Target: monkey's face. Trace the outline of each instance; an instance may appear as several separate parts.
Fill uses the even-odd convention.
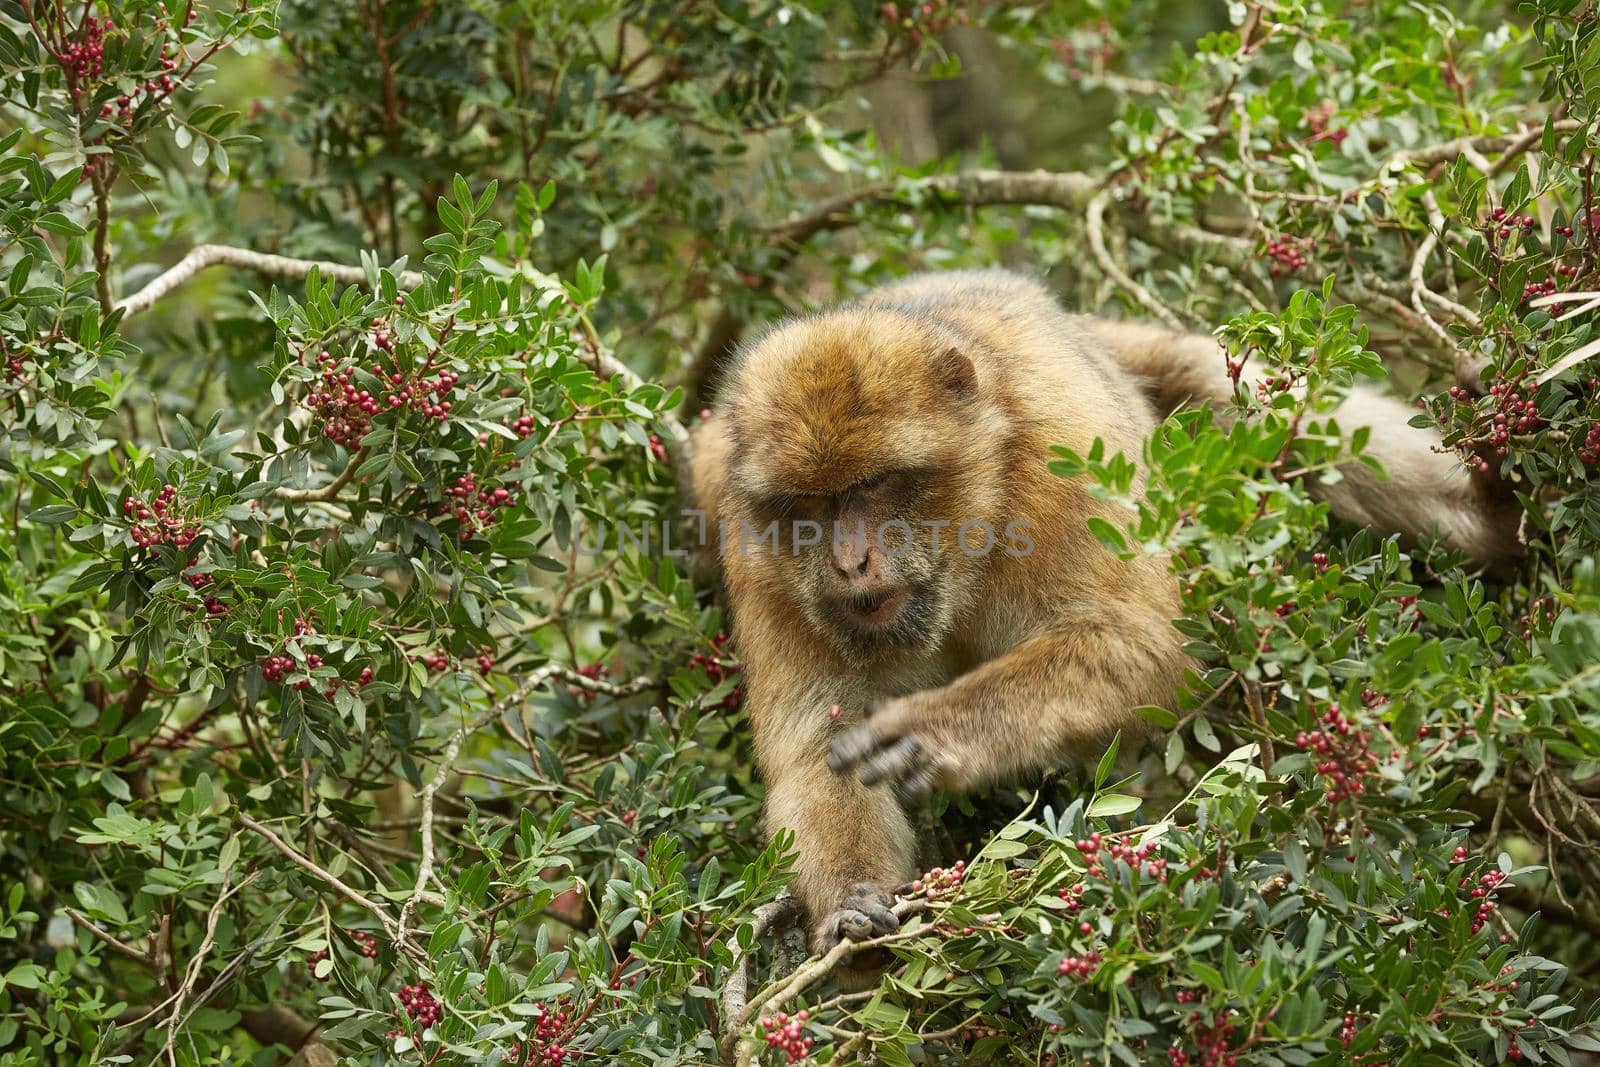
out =
[[[930,648],[953,629],[968,602],[967,592],[1006,523],[995,514],[1000,418],[982,402],[974,365],[947,331],[908,318],[897,330],[877,311],[869,328],[859,313],[843,310],[794,323],[763,338],[744,356],[734,388],[730,424],[734,441],[726,551],[786,590],[812,624],[854,658],[892,649]]]

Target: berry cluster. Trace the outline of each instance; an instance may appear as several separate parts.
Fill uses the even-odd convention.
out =
[[[432,380],[422,379],[415,387],[409,386],[387,396],[387,402],[392,409],[408,404],[415,410],[440,422],[445,421],[453,407],[453,402],[446,398],[451,394],[459,380],[460,375],[444,369]],[[395,376],[392,372],[390,378],[392,383]]]
[[[608,672],[604,664],[597,660],[576,668],[575,673],[583,677],[596,680],[606,676]],[[572,697],[581,703],[585,703],[594,699],[595,691],[584,688],[568,686],[567,690]]]
[[[803,1035],[803,1025],[809,1018],[809,1012],[803,1009],[791,1017],[786,1013],[761,1018],[760,1025],[766,1032],[767,1047],[778,1049],[785,1053],[789,1064],[797,1063],[807,1058],[813,1044],[813,1038]]]
[[[512,1045],[504,1062],[529,1067],[558,1067],[566,1061],[571,1053],[565,1043],[563,1036],[569,1017],[565,1010],[550,1011],[541,1004],[537,1006],[536,1026],[533,1036],[525,1043]]]
[[[1069,977],[1079,981],[1087,980],[1094,975],[1103,959],[1099,953],[1091,951],[1081,956],[1067,956],[1059,961],[1057,971],[1059,977]]]
[[[296,663],[289,655],[269,656],[262,664],[263,677],[268,682],[276,684],[282,682],[286,674],[296,669]],[[305,668],[307,672],[320,668],[323,662],[319,654],[307,654]],[[309,679],[302,679],[292,684],[292,688],[298,691],[306,689],[310,684]]]
[[[1070,914],[1075,914],[1081,909],[1082,905],[1081,897],[1084,890],[1084,882],[1076,882],[1069,886],[1064,886],[1058,889],[1058,896],[1065,904],[1065,910]]]
[[[1509,213],[1502,207],[1496,207],[1491,212],[1485,228],[1498,234],[1501,239],[1510,238],[1514,230],[1519,229],[1524,233],[1532,232],[1537,220],[1530,216]]]
[[[1105,20],[1101,20],[1093,35],[1081,35],[1080,39],[1061,37],[1053,38],[1050,42],[1051,49],[1066,69],[1067,78],[1074,81],[1080,80],[1088,73],[1104,69],[1109,62],[1116,57],[1118,50],[1111,38],[1111,25]]]
[[[376,348],[386,352],[392,352],[395,344],[395,337],[386,321],[381,318],[374,318],[370,321],[371,333],[371,341]]]
[[[1307,266],[1309,261],[1306,252],[1311,246],[1311,240],[1286,234],[1268,241],[1265,250],[1267,256],[1273,261],[1268,273],[1273,277],[1294,272]]]
[[[958,890],[966,870],[966,865],[963,859],[950,868],[934,867],[912,883],[912,893],[925,893],[931,900]]]
[[[123,517],[133,522],[129,531],[131,538],[137,546],[144,548],[167,542],[185,550],[199,536],[200,528],[177,513],[173,505],[177,490],[172,484],[165,484],[154,500],[147,502],[131,494],[122,501]]]
[[[1471,887],[1467,894],[1469,900],[1477,900],[1478,906],[1471,923],[1471,933],[1476,934],[1488,920],[1497,908],[1497,904],[1489,898],[1492,894],[1506,879],[1506,874],[1498,870],[1491,870],[1482,875],[1474,886],[1469,878],[1462,878],[1457,887],[1465,891]]]
[[[1330,130],[1328,126],[1336,107],[1332,101],[1324,101],[1320,106],[1308,110],[1304,116],[1304,122],[1311,132],[1311,136],[1305,140],[1307,144],[1328,141],[1337,146],[1343,143],[1348,135],[1347,130],[1337,129]]]
[[[1600,421],[1596,421],[1588,428],[1578,454],[1582,462],[1587,465],[1593,466],[1600,462]]]
[[[378,944],[376,938],[368,932],[363,930],[353,930],[348,932],[361,955],[368,959],[376,959],[378,955]],[[313,977],[320,981],[326,978],[316,976],[317,965],[322,961],[330,958],[330,951],[325,948],[308,957],[307,964],[311,970]]]
[[[20,358],[12,358],[7,361],[4,371],[6,379],[8,383],[13,383],[22,379],[23,373],[23,364]]]
[[[1542,281],[1532,281],[1525,283],[1521,298],[1521,303],[1525,304],[1532,300],[1542,296],[1551,295],[1558,291],[1558,284],[1554,279],[1548,278]],[[1557,271],[1562,272],[1564,268],[1557,266]],[[1575,273],[1577,268],[1571,268]]]
[[[1529,606],[1528,611],[1519,617],[1523,640],[1531,639],[1535,630],[1542,622],[1546,625],[1553,624],[1556,614],[1556,605],[1553,598],[1548,596],[1536,599]]]
[[[664,466],[670,466],[670,458],[665,446],[658,434],[649,434],[648,439],[648,448],[653,458]]]
[[[513,421],[510,428],[516,433],[518,437],[524,439],[532,435],[535,427],[535,421],[532,415],[524,414]]]
[[[501,509],[514,506],[518,500],[508,488],[479,485],[475,474],[469,471],[456,479],[456,484],[446,492],[451,499],[447,504],[445,518],[453,514],[460,526],[458,537],[463,542],[476,533],[495,522]]]
[[[475,658],[477,664],[481,673],[487,674],[493,669],[496,663],[496,658],[491,648],[486,647],[479,650]]]
[[[1501,454],[1505,454],[1511,433],[1528,433],[1540,425],[1536,400],[1531,396],[1523,396],[1516,382],[1500,382],[1490,386],[1489,394],[1495,401],[1495,413],[1493,417],[1493,428],[1487,439],[1487,443]]]
[[[296,660],[287,654],[268,656],[262,663],[263,678],[268,682],[276,684],[282,682],[286,674],[297,669]],[[292,639],[316,633],[315,627],[305,617],[295,617]],[[309,672],[321,667],[323,663],[322,657],[316,653],[305,654],[305,671]],[[306,689],[310,683],[308,679],[303,679],[293,684],[293,688],[297,691]],[[331,698],[333,690],[331,687],[327,695]],[[282,613],[278,615],[281,622]]]
[[[99,79],[103,71],[105,31],[113,26],[111,17],[100,19],[93,16],[86,17],[78,30],[78,36],[67,45],[58,58],[64,71],[73,82],[87,82]],[[75,99],[81,92],[75,87],[71,92]]]
[[[459,374],[446,370],[441,371],[431,380],[426,376],[431,369],[431,359],[414,375],[409,375],[397,365],[386,368],[380,359],[371,364],[371,372],[377,380],[392,389],[385,396],[385,402],[390,410],[406,407],[439,422],[445,421],[454,406],[449,398],[460,379]],[[373,336],[374,345],[383,351],[392,353],[394,340],[385,327],[376,325]]]
[[[124,127],[131,127],[135,113],[145,100],[160,100],[171,95],[177,86],[172,72],[176,70],[177,61],[167,55],[168,45],[163,44],[160,56],[162,68],[166,72],[145,82],[132,92],[119,95],[114,102],[107,102],[102,107],[100,117],[104,119],[119,119]],[[96,161],[90,158],[85,169],[91,169]]]
[[[1309,751],[1322,758],[1316,764],[1316,771],[1326,779],[1326,799],[1330,805],[1365,793],[1367,777],[1375,770],[1376,761],[1369,749],[1369,739],[1365,730],[1355,729],[1337,705],[1331,705],[1322,717],[1321,723],[1316,730],[1296,733],[1296,746],[1302,751]]]
[[[1256,383],[1255,392],[1258,401],[1264,403],[1276,394],[1288,391],[1299,376],[1296,372],[1285,372],[1282,376],[1267,376]]]
[[[397,998],[407,1015],[421,1027],[426,1028],[437,1022],[442,1015],[442,1005],[432,994],[426,982],[420,982],[413,985],[402,986]],[[396,1029],[389,1032],[390,1038],[403,1036],[403,1031]]]
[[[729,659],[726,648],[728,637],[726,633],[718,633],[712,640],[713,653],[696,653],[689,659],[689,666],[703,668],[713,685],[719,684],[727,677],[741,673],[742,667]],[[719,705],[722,710],[737,711],[741,706],[744,694],[743,684],[734,687]]]
[[[1342,1023],[1339,1033],[1339,1038],[1343,1047],[1348,1047],[1354,1039],[1359,1029],[1359,1019],[1354,1013],[1346,1013],[1343,1017]]]
[[[1076,841],[1075,846],[1086,860],[1088,877],[1100,877],[1104,875],[1106,858],[1113,864],[1123,864],[1131,871],[1164,883],[1168,876],[1167,871],[1168,861],[1162,857],[1151,858],[1156,850],[1156,842],[1137,846],[1112,838],[1106,838],[1096,831],[1087,838]]]
[[[912,2],[885,2],[880,5],[879,12],[890,31],[903,33],[913,45],[919,45],[926,39],[937,38],[954,24],[968,24],[969,15],[956,0],[926,0],[920,3]]]
[[[1199,1012],[1192,1013],[1187,1020],[1193,1028],[1189,1036],[1195,1047],[1194,1055],[1176,1046],[1169,1050],[1170,1067],[1234,1067],[1238,1060],[1233,1040],[1237,1024],[1233,1021],[1236,1015],[1234,1009],[1224,1009],[1210,1025],[1204,1025],[1204,1015]]]
[[[447,651],[440,650],[421,656],[422,661],[426,667],[435,672],[443,672],[449,669],[451,665],[451,660]]]
[[[368,390],[358,388],[353,380],[354,368],[339,369],[335,357],[325,349],[317,356],[322,372],[322,381],[308,392],[304,403],[323,420],[323,435],[334,443],[353,448],[369,430],[371,417],[379,411],[378,402]]]

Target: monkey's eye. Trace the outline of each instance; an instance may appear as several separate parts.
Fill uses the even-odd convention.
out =
[[[859,491],[866,492],[881,488],[889,482],[890,478],[890,472],[882,472],[859,483],[855,486]]]

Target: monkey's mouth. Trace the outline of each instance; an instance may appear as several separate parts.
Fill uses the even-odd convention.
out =
[[[907,599],[907,591],[904,587],[859,595],[851,600],[849,606],[853,614],[862,621],[875,626],[885,625],[896,617]]]

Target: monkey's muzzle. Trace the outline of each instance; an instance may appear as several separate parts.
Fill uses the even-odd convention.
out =
[[[857,596],[851,600],[849,606],[852,613],[859,620],[874,626],[886,625],[894,620],[905,603],[908,595],[907,589],[903,588],[882,590],[874,593]]]

